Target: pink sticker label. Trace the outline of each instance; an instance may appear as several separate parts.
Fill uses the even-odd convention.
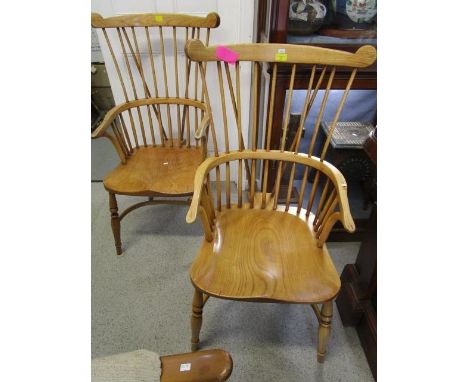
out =
[[[221,60],[229,63],[230,64],[234,64],[237,62],[239,55],[240,54],[227,48],[223,46],[218,46],[216,49],[216,57]]]

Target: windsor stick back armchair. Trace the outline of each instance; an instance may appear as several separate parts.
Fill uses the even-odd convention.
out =
[[[103,137],[110,139],[119,156],[121,163],[104,178],[104,187],[109,193],[111,221],[117,255],[122,253],[120,229],[121,220],[132,210],[147,205],[166,203],[171,204],[188,204],[188,200],[160,198],[190,196],[193,191],[193,178],[197,167],[206,156],[206,138],[196,139],[195,133],[206,125],[209,119],[203,97],[198,65],[193,65],[183,53],[183,46],[189,38],[203,38],[208,45],[211,30],[219,25],[219,17],[215,12],[203,17],[178,14],[143,14],[104,18],[94,12],[91,17],[91,25],[102,33],[107,45],[102,48],[107,49],[113,63],[113,68],[119,80],[123,101],[108,112],[102,122],[92,134],[92,139]],[[116,195],[132,195],[148,197],[148,200],[135,204],[119,214]]]
[[[230,45],[224,48],[239,56],[232,69],[220,60],[217,47],[205,47],[200,41],[192,40],[186,44],[186,54],[199,65],[204,80],[209,70],[219,75],[219,89],[208,88],[207,100],[220,96],[223,107],[223,124],[227,125],[226,104],[232,106],[235,117],[231,122],[237,124],[239,145],[236,150],[230,150],[227,135],[225,139],[225,151],[205,160],[196,172],[194,194],[186,220],[191,224],[199,214],[203,225],[205,237],[198,254],[191,267],[190,276],[195,289],[192,316],[192,350],[198,347],[204,305],[210,296],[231,300],[309,304],[319,320],[317,360],[323,362],[330,331],[334,300],[340,289],[340,280],[326,246],[325,242],[334,224],[339,221],[347,231],[353,232],[355,228],[348,203],[346,182],[340,171],[324,160],[331,134],[324,143],[319,157],[311,155],[315,149],[318,127],[323,115],[338,66],[349,68],[349,77],[332,121],[331,130],[335,127],[358,68],[369,66],[376,60],[376,50],[370,46],[361,47],[356,53],[351,53],[315,47],[273,44]],[[291,75],[283,126],[282,142],[279,150],[270,150],[270,144],[276,77],[280,63]],[[298,64],[310,67],[310,77],[298,131],[290,147],[285,147],[292,93]],[[239,79],[239,64],[243,61],[253,66],[251,138],[248,150],[241,143],[247,139],[242,136]],[[321,96],[320,107],[307,153],[299,153],[300,131],[321,87],[325,89]],[[259,72],[264,64],[269,64],[272,72],[265,123],[259,117]],[[231,102],[227,102],[223,86],[224,78],[233,89],[228,73],[231,69],[236,73],[236,91],[229,91]],[[237,165],[237,192],[231,193],[229,175],[222,179],[221,174],[229,174],[229,167]],[[282,176],[289,176],[286,202],[279,204],[279,187]],[[297,203],[291,200],[291,190],[295,184],[300,191]],[[262,149],[259,135],[260,130],[266,132]],[[268,187],[268,177],[274,178],[273,188]],[[314,175],[311,186],[307,181],[309,174]],[[218,68],[208,69],[210,62]]]

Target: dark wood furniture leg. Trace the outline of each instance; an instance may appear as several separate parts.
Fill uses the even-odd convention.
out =
[[[343,325],[356,327],[361,343],[366,355],[369,365],[374,376],[376,379],[377,363],[377,207],[375,203],[369,220],[368,228],[364,240],[361,245],[355,264],[347,264],[344,269],[341,275],[342,288],[336,300],[336,303]]]

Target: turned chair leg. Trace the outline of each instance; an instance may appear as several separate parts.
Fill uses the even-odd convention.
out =
[[[191,348],[192,351],[196,351],[198,348],[199,339],[199,335],[201,328],[202,324],[203,304],[203,293],[195,289],[192,307],[191,328],[192,329]]]
[[[331,330],[331,323],[333,312],[333,301],[329,301],[322,304],[321,314],[321,319],[319,319],[318,339],[317,358],[317,362],[323,363],[327,350],[327,345]]]
[[[114,193],[109,193],[109,204],[111,215],[111,224],[114,237],[115,244],[117,256],[122,254],[122,248],[120,234],[120,218],[118,212],[118,207],[116,197]]]

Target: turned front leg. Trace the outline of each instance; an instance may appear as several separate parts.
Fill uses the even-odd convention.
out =
[[[199,339],[199,335],[201,328],[202,324],[203,304],[203,293],[195,289],[193,300],[192,308],[191,329],[192,329],[191,348],[192,351],[196,351],[198,349]]]
[[[118,212],[118,207],[116,197],[114,193],[109,193],[109,204],[111,215],[111,224],[114,237],[116,251],[117,255],[122,255],[122,249],[120,233],[120,218]]]
[[[331,330],[331,323],[333,312],[333,302],[329,301],[322,304],[322,308],[320,314],[318,334],[318,340],[317,359],[320,363],[324,362],[324,358],[326,354],[327,349],[327,345],[329,338]]]

